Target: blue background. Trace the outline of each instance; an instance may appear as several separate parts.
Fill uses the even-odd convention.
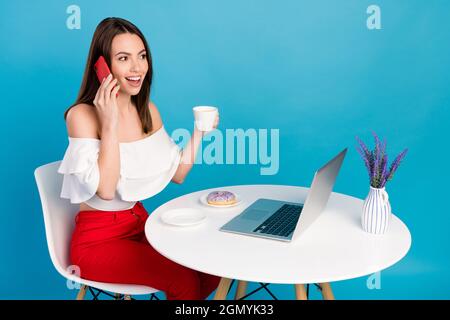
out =
[[[148,40],[153,57],[155,74],[152,99],[159,108],[169,132],[177,128],[193,128],[192,106],[202,104],[218,105],[221,113],[220,128],[280,128],[280,169],[276,176],[260,176],[260,165],[197,165],[182,185],[171,184],[162,193],[144,202],[149,212],[171,198],[201,189],[228,185],[265,183],[309,186],[315,169],[346,145],[350,148],[334,191],[362,198],[368,194],[368,179],[362,162],[355,149],[356,134],[372,146],[371,129],[387,140],[387,149],[391,159],[407,146],[410,150],[394,179],[387,186],[393,211],[410,229],[413,240],[412,247],[404,259],[381,273],[381,290],[369,290],[366,285],[367,277],[337,282],[333,286],[336,297],[342,299],[450,299],[448,211],[447,205],[449,104],[450,100],[450,5],[448,1],[382,0],[240,1],[80,1],[2,1],[0,5],[1,81],[1,194],[2,211],[0,218],[0,299],[73,299],[77,292],[66,289],[65,280],[54,269],[48,254],[41,208],[33,173],[36,167],[62,158],[68,142],[62,113],[76,99],[90,43],[96,25],[105,17],[116,16],[130,20],[140,28]],[[372,4],[380,5],[382,30],[370,30],[366,27],[367,7]],[[66,7],[76,3],[81,9],[81,30],[68,30]],[[281,298],[294,299],[293,286],[276,285],[271,288]],[[262,292],[254,298],[271,298]],[[317,291],[313,290],[312,299],[319,298]]]

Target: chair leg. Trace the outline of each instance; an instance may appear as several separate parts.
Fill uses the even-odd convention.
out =
[[[76,300],[84,300],[88,286],[84,285],[82,285],[77,295]]]
[[[308,300],[307,295],[304,284],[295,284],[294,287],[295,285],[296,300]]]
[[[216,293],[214,297],[214,300],[225,300],[232,281],[232,279],[225,278],[221,278],[220,282],[216,291]]]
[[[331,287],[329,283],[320,283],[319,286],[321,287],[322,295],[323,299],[326,300],[335,300],[335,298],[332,291]]]
[[[236,292],[235,296],[235,300],[238,300],[244,296],[245,296],[248,282],[246,281],[238,281],[237,289]]]

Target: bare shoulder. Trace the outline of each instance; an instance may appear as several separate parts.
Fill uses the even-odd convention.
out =
[[[98,134],[99,130],[99,123],[96,111],[94,106],[87,104],[78,104],[71,108],[68,113],[66,119],[66,124],[69,137],[82,138],[99,138]]]
[[[162,127],[163,124],[161,116],[157,107],[151,100],[149,103],[149,107],[151,115],[153,127],[153,131],[155,131]]]

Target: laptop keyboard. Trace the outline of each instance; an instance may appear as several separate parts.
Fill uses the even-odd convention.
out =
[[[280,208],[253,231],[260,233],[287,237],[291,233],[293,232],[296,226],[298,220],[300,216],[303,206],[297,205],[285,204]]]

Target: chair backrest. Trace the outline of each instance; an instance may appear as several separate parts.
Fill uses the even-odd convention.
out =
[[[70,266],[70,258],[69,254],[71,237],[75,224],[75,217],[79,210],[79,204],[71,204],[68,199],[62,199],[60,196],[62,186],[63,176],[57,172],[60,165],[61,161],[57,161],[39,167],[34,171],[35,178],[39,192],[44,220],[47,243],[50,256],[53,264],[57,270],[61,275],[66,276],[68,272],[67,268]]]

